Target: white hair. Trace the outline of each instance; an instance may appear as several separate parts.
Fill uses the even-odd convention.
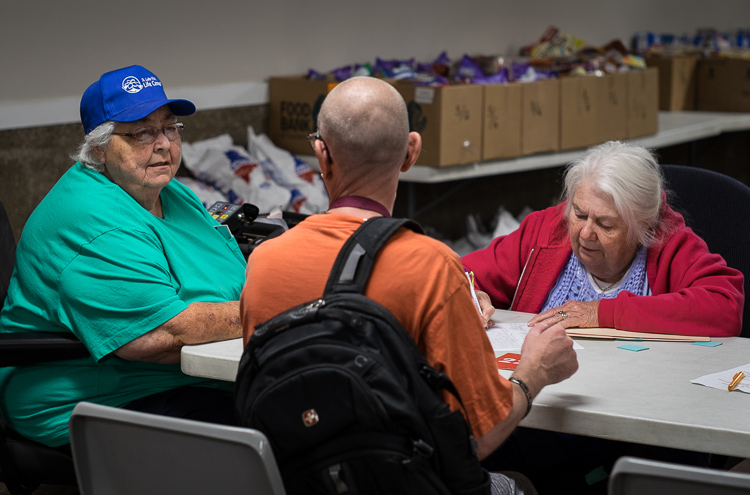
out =
[[[610,141],[589,149],[581,158],[570,163],[566,168],[564,180],[563,199],[568,201],[566,209],[566,218],[568,218],[572,207],[570,202],[580,185],[586,182],[603,192],[612,196],[616,210],[629,228],[628,237],[642,245],[649,246],[655,241],[656,232],[660,229],[660,213],[662,206],[663,175],[653,152],[641,146],[614,141]]]
[[[105,149],[108,147],[115,128],[115,122],[111,121],[106,121],[98,126],[87,134],[75,154],[71,155],[72,159],[81,163],[88,168],[100,173],[104,171],[104,163],[100,162],[94,153],[94,147],[99,147]]]

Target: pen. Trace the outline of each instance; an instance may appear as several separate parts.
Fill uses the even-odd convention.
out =
[[[472,298],[481,316],[482,312],[481,306],[478,300],[476,295],[475,288],[474,272],[463,269],[469,281]]]
[[[731,391],[735,389],[739,384],[742,379],[743,379],[745,375],[743,371],[739,371],[734,375],[732,380],[730,384],[728,386],[728,390]]]

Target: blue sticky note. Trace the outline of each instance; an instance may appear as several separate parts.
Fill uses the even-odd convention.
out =
[[[627,344],[629,345],[618,346],[618,348],[631,351],[635,351],[635,352],[649,349],[648,347],[638,346],[639,345]]]
[[[721,342],[715,342],[710,341],[706,342],[693,342],[693,345],[696,345],[708,347],[714,347],[718,346],[722,344]]]

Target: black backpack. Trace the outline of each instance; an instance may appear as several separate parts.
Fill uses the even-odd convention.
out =
[[[480,466],[470,426],[459,411],[451,411],[439,394],[445,389],[461,400],[449,377],[428,364],[410,335],[387,309],[363,295],[377,252],[402,225],[421,234],[422,228],[413,221],[378,217],[366,221],[346,242],[337,258],[321,298],[288,310],[257,326],[241,358],[236,383],[236,407],[241,424],[264,432],[269,439],[288,494],[456,494],[477,495],[490,493],[489,474]]]

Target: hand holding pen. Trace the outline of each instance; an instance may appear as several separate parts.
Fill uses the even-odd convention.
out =
[[[478,310],[484,321],[485,329],[495,325],[491,319],[495,311],[495,310],[488,295],[485,293],[476,289],[475,278],[473,271],[464,270],[469,282],[472,298]]]

